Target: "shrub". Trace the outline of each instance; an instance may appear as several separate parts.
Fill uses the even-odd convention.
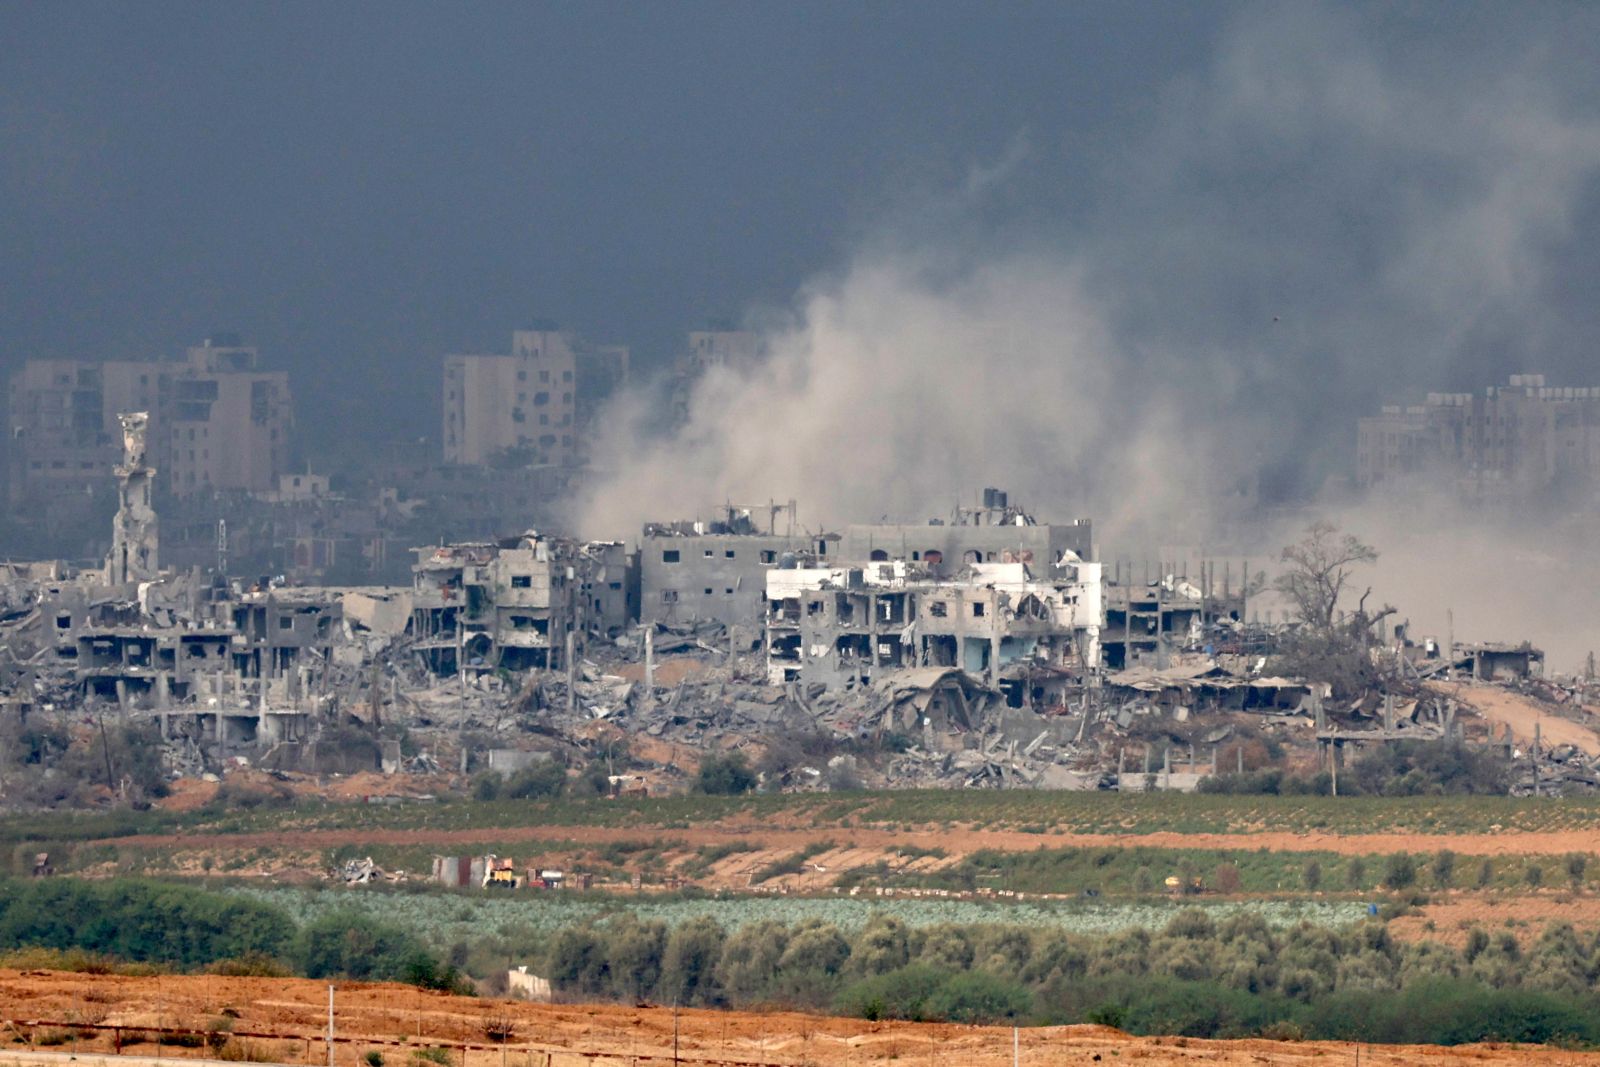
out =
[[[835,1001],[835,1010],[841,1013],[874,1021],[884,1019],[923,1021],[930,1019],[928,1002],[950,976],[937,968],[918,963],[859,980],[846,988]]]
[[[1386,858],[1383,879],[1383,884],[1392,890],[1406,889],[1416,882],[1416,864],[1414,858],[1406,853],[1393,853]]]
[[[79,951],[90,955],[200,967],[225,958],[282,954],[293,933],[293,923],[283,910],[247,899],[183,887],[133,880],[86,882],[66,878],[0,884],[0,949],[32,947]]]
[[[304,926],[296,937],[292,951],[301,972],[311,978],[341,977],[368,981],[403,981],[424,988],[460,992],[468,988],[464,980],[453,968],[443,964],[426,951],[414,937],[398,928],[381,924],[355,912],[334,912],[316,919]]]
[[[566,768],[553,760],[548,759],[536,763],[513,775],[505,784],[504,794],[511,799],[533,799],[559,796],[568,783]],[[609,776],[605,784],[609,787]]]
[[[696,792],[709,795],[736,795],[746,793],[756,786],[756,778],[743,754],[739,753],[707,756],[701,763],[695,785]]]
[[[1441,889],[1449,889],[1452,884],[1456,857],[1454,853],[1446,848],[1436,853],[1432,865],[1432,874],[1435,887]]]
[[[1574,852],[1568,854],[1565,858],[1565,868],[1573,889],[1581,888],[1584,878],[1588,858],[1585,853]]]
[[[929,1017],[957,1023],[974,1024],[993,1024],[1018,1020],[1028,1013],[1033,999],[1028,989],[1016,981],[1001,978],[983,971],[969,971],[948,976],[928,997],[924,1006]]]
[[[1311,892],[1315,892],[1320,888],[1322,877],[1322,872],[1319,862],[1311,859],[1304,867],[1302,877],[1306,889]]]
[[[1356,856],[1351,859],[1346,867],[1346,883],[1348,888],[1355,890],[1365,888],[1365,862],[1362,857]]]

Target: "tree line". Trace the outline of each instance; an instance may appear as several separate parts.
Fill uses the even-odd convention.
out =
[[[300,925],[280,907],[232,895],[137,879],[94,882],[65,878],[0,882],[0,950],[43,949],[185,969],[208,967],[265,973],[294,973],[316,978],[404,981],[428,988],[467,991],[471,986],[411,933],[353,913],[330,913]]]
[[[728,931],[704,916],[672,928],[624,914],[591,924],[564,927],[545,939],[536,959],[562,996],[748,1009],[822,1010],[864,1017],[983,1023],[1105,1023],[1139,1033],[1212,1037],[1265,1036],[1451,1044],[1476,1040],[1600,1042],[1600,934],[1580,937],[1570,926],[1554,925],[1526,948],[1509,932],[1474,929],[1459,948],[1436,940],[1398,943],[1382,922],[1368,921],[1338,930],[1306,924],[1276,930],[1247,912],[1216,920],[1202,909],[1184,909],[1159,930],[1134,929],[1098,936],[1009,925],[942,925],[917,928],[880,913],[852,936],[818,919],[790,925],[767,920]]]

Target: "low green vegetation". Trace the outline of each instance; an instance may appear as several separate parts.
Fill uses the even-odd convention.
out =
[[[128,879],[104,882],[56,878],[22,882],[0,882],[0,951],[56,952],[56,962],[86,970],[120,960],[190,969],[207,968],[223,973],[299,973],[307,976],[406,981],[429,989],[462,989],[461,976],[430,953],[418,937],[400,927],[345,909],[330,909],[299,926],[293,916],[301,913],[244,895],[201,891],[192,887]]]
[[[1401,945],[1376,920],[1334,929],[1306,924],[1277,929],[1248,912],[1219,919],[1201,910],[1185,908],[1159,929],[1138,928],[1097,936],[1003,924],[911,926],[889,915],[877,915],[852,935],[816,918],[790,924],[766,920],[729,930],[703,916],[675,927],[629,915],[609,922],[562,927],[538,950],[539,965],[560,991],[576,996],[654,999],[696,1005],[830,1010],[856,1016],[980,1023],[1106,1023],[1138,1033],[1214,1037],[1255,1035],[1448,1044],[1485,1040],[1600,1042],[1600,1001],[1594,986],[1600,967],[1600,940],[1554,925],[1526,949],[1510,933],[1475,930],[1463,950],[1432,941]]]
[[[1372,747],[1339,776],[1338,791],[1346,796],[1393,797],[1442,796],[1505,796],[1510,778],[1510,761],[1502,752],[1453,741],[1413,741]],[[1201,794],[1330,796],[1335,786],[1331,772],[1295,776],[1275,767],[1250,772],[1227,774],[1205,778],[1198,784]]]
[[[1314,832],[1336,834],[1397,833],[1440,835],[1502,831],[1600,831],[1600,796],[1548,799],[1471,795],[1400,797],[1385,796],[1116,794],[1044,791],[929,791],[715,795],[609,799],[575,796],[508,798],[504,781],[492,789],[497,800],[447,799],[387,805],[299,802],[285,808],[273,804],[183,812],[53,812],[0,818],[0,857],[9,861],[11,873],[25,873],[35,850],[63,856],[76,844],[111,841],[130,855],[167,846],[126,842],[131,835],[227,835],[283,831],[341,831],[358,842],[361,829],[447,832],[529,826],[667,828],[715,823],[755,831],[778,820],[818,827],[901,829],[930,826],[1053,833],[1209,833]]]

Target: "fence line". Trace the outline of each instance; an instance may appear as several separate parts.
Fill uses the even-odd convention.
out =
[[[548,1057],[559,1056],[598,1060],[613,1059],[641,1065],[654,1063],[681,1064],[690,1067],[794,1067],[790,1062],[725,1059],[663,1053],[589,1050],[564,1046],[505,1043],[475,1043],[425,1039],[419,1042],[377,1037],[363,1037],[334,1034],[332,1044],[397,1047],[414,1049],[435,1048],[469,1051],[528,1054],[541,1053]],[[77,1031],[88,1030],[112,1032],[114,1041],[114,1055],[122,1055],[122,1035],[164,1035],[198,1037],[203,1040],[232,1037],[301,1042],[311,1045],[325,1045],[331,1040],[325,1030],[314,1034],[231,1030],[215,1030],[175,1027],[96,1024],[69,1021],[0,1019],[0,1025],[19,1029],[52,1028]]]

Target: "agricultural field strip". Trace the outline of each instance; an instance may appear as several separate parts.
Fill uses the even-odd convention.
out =
[[[1087,793],[977,793],[963,791],[831,796],[680,797],[622,801],[492,802],[446,801],[392,805],[312,804],[283,809],[226,812],[66,814],[0,819],[0,840],[16,843],[40,840],[175,844],[191,838],[277,839],[290,835],[414,832],[430,835],[524,833],[531,827],[580,829],[585,833],[695,832],[734,835],[779,831],[905,834],[915,831],[970,834],[1024,835],[1036,845],[1040,837],[1144,837],[1164,833],[1248,838],[1260,834],[1351,837],[1557,834],[1600,830],[1600,798],[1575,798],[1558,801],[1491,797],[1377,798],[1177,796],[1121,796]]]
[[[523,929],[546,932],[627,912],[642,920],[660,920],[670,927],[706,915],[728,930],[768,919],[790,925],[813,917],[834,925],[847,934],[860,930],[875,913],[893,916],[912,926],[951,924],[1008,924],[1086,934],[1108,934],[1137,927],[1159,929],[1183,908],[1199,907],[1218,921],[1233,914],[1249,913],[1278,928],[1305,922],[1334,928],[1361,920],[1367,906],[1359,901],[1185,901],[1036,903],[884,898],[749,897],[690,899],[596,898],[554,894],[507,897],[256,887],[231,887],[225,890],[283,908],[305,921],[346,908],[398,925],[436,945]]]
[[[1362,855],[1431,851],[1443,847],[1470,856],[1553,855],[1593,850],[1600,839],[1595,830],[1531,831],[1488,830],[1474,833],[1350,833],[1263,831],[1244,833],[1131,832],[1122,834],[923,828],[891,829],[827,826],[797,830],[745,824],[690,828],[641,825],[624,828],[545,824],[465,830],[384,828],[356,829],[285,829],[274,832],[204,833],[126,836],[89,842],[114,848],[188,850],[245,849],[331,849],[349,846],[410,846],[469,852],[488,846],[511,847],[541,844],[549,848],[647,840],[654,836],[695,848],[748,839],[768,849],[802,849],[808,845],[834,840],[854,848],[889,848],[935,840],[954,853],[991,849],[1016,853],[1044,848],[1141,847],[1175,850],[1321,852]]]

